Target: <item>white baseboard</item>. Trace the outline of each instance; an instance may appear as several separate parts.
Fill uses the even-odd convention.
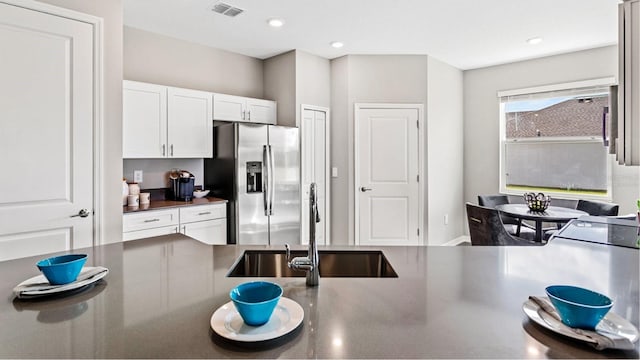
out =
[[[464,235],[449,241],[445,243],[441,244],[441,246],[456,246],[461,243],[465,242],[469,242],[470,244],[470,238],[468,235]]]

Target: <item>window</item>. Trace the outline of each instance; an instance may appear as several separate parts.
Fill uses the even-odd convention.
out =
[[[608,114],[609,104],[609,90],[614,80],[609,78],[518,90],[500,92],[501,156],[500,166],[501,176],[501,193],[520,194],[526,192],[542,192],[564,198],[591,198],[610,199],[611,182],[608,149],[604,144],[603,131]]]

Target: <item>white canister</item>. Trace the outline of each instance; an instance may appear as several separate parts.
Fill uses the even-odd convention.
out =
[[[142,205],[149,204],[150,202],[150,193],[146,192],[143,192],[139,194],[139,204]]]
[[[136,195],[140,194],[140,188],[138,183],[133,183],[129,184],[129,194],[132,195]]]
[[[128,206],[135,207],[139,206],[139,194],[135,194],[131,195],[128,195],[127,200],[128,198]]]
[[[126,181],[126,179],[123,179],[122,192],[122,205],[125,206],[128,204],[129,186]]]

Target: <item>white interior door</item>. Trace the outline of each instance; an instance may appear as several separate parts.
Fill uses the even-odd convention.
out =
[[[0,260],[91,246],[93,242],[93,135],[94,112],[93,51],[93,26],[88,23],[7,4],[0,4],[0,90],[0,166],[5,172],[0,178]],[[87,217],[75,216],[82,210],[86,209]]]
[[[318,210],[320,217],[320,222],[316,224],[316,240],[318,245],[328,245],[329,222],[327,201],[328,187],[328,183],[327,179],[328,173],[327,152],[329,147],[327,135],[328,120],[327,109],[321,110],[303,107],[302,112],[302,121],[301,125],[302,139],[301,149],[302,155],[302,182],[301,201],[302,205],[301,210],[301,233],[302,244],[308,244],[309,240],[309,189],[312,182],[316,183],[318,205]]]
[[[421,243],[420,226],[420,195],[419,176],[420,172],[419,141],[419,108],[396,108],[389,104],[389,108],[356,108],[356,178],[357,218],[356,243],[362,245],[417,245]]]

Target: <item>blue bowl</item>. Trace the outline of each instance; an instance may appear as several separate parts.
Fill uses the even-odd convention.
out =
[[[242,283],[230,291],[230,297],[239,313],[246,324],[252,326],[259,326],[268,322],[279,300],[283,293],[283,290],[280,285],[274,283],[262,281]]]
[[[70,283],[76,280],[87,259],[87,254],[68,254],[70,255],[65,255],[53,257],[42,260],[37,263],[37,266],[47,279],[51,285],[61,285]]]
[[[611,308],[613,304],[612,300],[606,296],[590,290],[578,287],[565,285],[554,285],[546,288],[546,293],[559,314],[563,323],[571,327],[593,330]]]

